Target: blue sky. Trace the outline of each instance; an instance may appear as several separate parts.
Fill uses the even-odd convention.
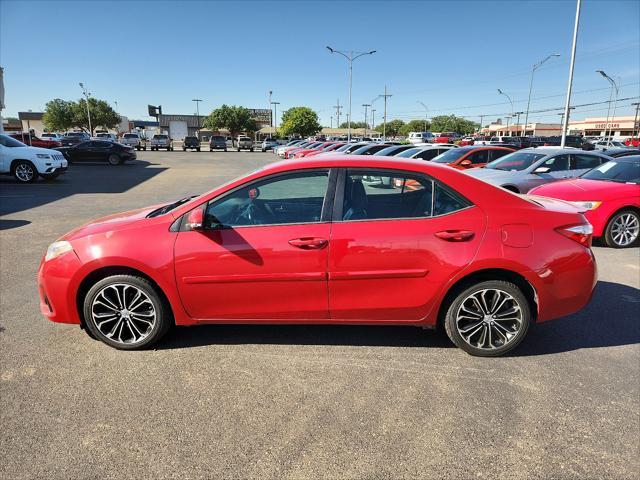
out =
[[[475,120],[483,113],[489,121],[510,113],[510,103],[495,90],[500,87],[514,99],[516,111],[525,109],[531,65],[549,54],[561,53],[538,70],[534,82],[531,111],[563,106],[567,80],[576,1],[375,2],[271,2],[107,1],[48,2],[0,0],[0,64],[5,70],[6,103],[5,118],[26,110],[41,111],[50,98],[76,99],[80,97],[79,81],[85,82],[93,96],[118,104],[118,111],[132,119],[147,119],[146,104],[162,104],[164,113],[195,113],[193,98],[201,98],[200,113],[207,112],[223,103],[268,109],[268,92],[273,89],[273,99],[280,102],[279,111],[295,105],[308,105],[318,112],[323,124],[328,125],[338,97],[344,106],[348,100],[347,60],[326,51],[326,44],[340,50],[377,51],[375,55],[362,57],[354,63],[353,121],[363,120],[363,103],[368,103],[389,86],[388,118],[424,118],[423,102],[429,107],[429,116],[453,113]],[[609,100],[609,84],[594,71],[600,69],[621,80],[620,97],[640,97],[640,2],[636,1],[583,1],[575,71],[573,105]],[[572,118],[606,115],[606,104],[575,109]],[[532,121],[551,122],[560,121],[556,111],[530,115]],[[631,100],[619,103],[619,114],[632,114]],[[383,100],[375,101],[377,124],[382,118]]]

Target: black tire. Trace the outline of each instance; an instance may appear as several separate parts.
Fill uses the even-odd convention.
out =
[[[201,150],[201,148],[199,147],[196,149],[199,153]]]
[[[185,153],[187,149],[185,148],[183,148],[183,150]]]
[[[447,335],[455,345],[471,355],[485,357],[494,357],[499,356],[511,350],[519,345],[526,335],[532,320],[531,309],[525,296],[519,288],[513,283],[501,280],[490,280],[480,282],[465,288],[453,297],[447,307],[444,321],[444,325]],[[512,297],[504,304],[504,308],[518,306],[521,319],[516,331],[507,332],[505,325],[511,330],[509,324],[497,324],[493,326],[495,315],[490,318],[486,315],[478,313],[483,319],[474,320],[468,315],[461,315],[469,320],[461,319],[460,323],[475,332],[479,332],[480,338],[474,332],[469,335],[470,341],[465,340],[459,331],[456,319],[458,312],[462,306],[473,294],[477,294],[484,290],[489,292],[499,291]],[[504,343],[494,347],[491,343],[492,337],[482,332],[486,330],[490,332],[500,331],[498,325],[506,332],[514,334],[504,341],[495,333],[493,339]],[[472,345],[475,338],[482,341],[482,347]],[[492,348],[485,347],[487,338]],[[496,302],[497,304],[501,297],[497,297]],[[498,312],[502,310],[498,307]],[[471,325],[467,326],[464,322]]]
[[[226,147],[224,150],[224,152],[227,152],[228,151]]]
[[[250,148],[250,152],[253,152],[254,150],[254,148]]]
[[[237,152],[240,152],[242,150],[239,148],[237,148]]]
[[[122,158],[119,155],[115,154],[111,154],[110,156],[109,154],[108,160],[107,160],[110,165],[120,165],[123,163],[124,163]]]
[[[640,232],[638,232],[637,228],[629,231],[625,229],[625,233],[620,237],[617,233],[621,225],[617,225],[627,220],[633,222],[635,226],[640,226],[640,215],[637,210],[629,209],[623,209],[613,215],[608,221],[603,238],[606,245],[612,248],[629,248],[638,246],[640,243]],[[629,239],[628,235],[635,235],[635,239],[625,244],[625,240]],[[617,231],[613,232],[615,228]]]
[[[11,173],[18,183],[34,183],[38,176],[37,170],[31,162],[24,160],[18,160],[12,164],[11,169]]]
[[[83,313],[86,327],[91,335],[109,346],[122,350],[133,350],[146,348],[156,342],[165,335],[173,322],[171,310],[168,304],[149,281],[141,277],[130,275],[113,275],[99,281],[90,288],[83,300]],[[155,313],[155,321],[148,331],[144,332],[147,336],[138,342],[126,343],[109,338],[98,326],[92,312],[93,302],[104,288],[115,285],[134,287],[145,294],[150,302]],[[118,317],[113,322],[127,321]],[[121,327],[122,334],[125,327]]]
[[[41,174],[40,176],[46,181],[51,181],[56,179],[60,174],[58,173],[54,173],[50,174]]]
[[[146,146],[141,149],[144,151],[146,151]]]

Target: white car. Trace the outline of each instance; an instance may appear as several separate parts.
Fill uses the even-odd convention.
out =
[[[66,171],[68,165],[67,161],[61,152],[54,150],[28,146],[9,136],[0,134],[0,173],[13,175],[16,180],[20,183],[30,183],[35,181],[39,175],[46,180],[50,180],[55,178]]]
[[[95,135],[95,139],[106,141],[109,141],[117,143],[118,141],[118,137],[114,134],[109,133],[105,132],[100,132]]]
[[[279,157],[284,158],[285,154],[287,151],[302,145],[303,144],[307,145],[312,142],[309,142],[305,140],[293,140],[284,145],[279,147],[276,149],[276,153]]]
[[[435,137],[432,132],[425,131],[423,132],[410,132],[408,139],[409,143],[414,144],[418,144],[429,143],[433,142]]]
[[[43,139],[53,141],[61,142],[64,136],[58,133],[53,133],[43,132],[40,137]]]

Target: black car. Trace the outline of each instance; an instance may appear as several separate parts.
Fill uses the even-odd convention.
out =
[[[87,133],[83,132],[69,132],[61,139],[61,143],[62,147],[73,146],[85,141],[89,141],[90,137]]]
[[[225,151],[226,153],[227,149],[226,137],[219,135],[215,135],[211,137],[209,144],[210,148],[210,152],[217,149],[221,149]]]
[[[613,158],[617,158],[635,155],[640,155],[640,149],[636,148],[611,148],[600,152]]]
[[[372,144],[368,144],[361,147],[348,153],[355,155],[374,155],[378,152],[390,146],[389,144],[383,144],[374,143]]]
[[[91,140],[67,147],[59,147],[55,149],[60,151],[70,163],[84,161],[106,161],[112,165],[119,165],[128,160],[132,160],[136,159],[136,155],[135,148],[117,143],[98,140]]]
[[[184,138],[182,150],[185,151],[188,149],[194,149],[198,151],[202,151],[201,150],[200,142],[198,138],[194,136],[188,136]]]
[[[503,137],[503,142],[507,147],[510,145],[517,149],[521,149],[534,147],[541,146],[545,144],[545,139],[541,137],[532,137],[514,136],[512,137]]]
[[[582,136],[572,135],[566,135],[565,147],[569,147],[578,148],[585,150],[594,150],[595,146],[591,143],[585,140]],[[551,136],[544,139],[544,146],[561,146],[561,136]]]

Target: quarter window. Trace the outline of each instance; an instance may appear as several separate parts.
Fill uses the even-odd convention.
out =
[[[328,185],[328,171],[313,171],[279,176],[256,182],[240,188],[218,200],[210,203],[205,212],[205,225],[212,228],[259,225],[269,225],[319,222],[321,218],[322,208]]]

